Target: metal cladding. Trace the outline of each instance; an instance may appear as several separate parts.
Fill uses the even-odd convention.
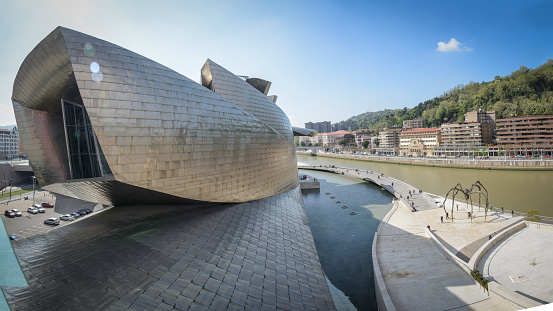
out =
[[[298,127],[293,127],[293,132],[294,136],[308,136],[312,137],[315,136],[315,130]]]
[[[43,40],[25,59],[15,79],[12,100],[22,143],[38,181],[49,190],[80,199],[110,204],[131,204],[155,198],[162,202],[244,202],[276,195],[293,189],[298,185],[292,128],[286,115],[266,96],[222,67],[208,60],[202,69],[202,81],[208,78],[203,74],[209,63],[213,79],[214,92],[166,67],[133,52],[94,37],[59,26]]]

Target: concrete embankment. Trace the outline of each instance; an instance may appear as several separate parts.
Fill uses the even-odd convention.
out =
[[[395,196],[394,207],[382,221],[375,235],[372,250],[376,294],[379,310],[445,310],[460,309],[483,310],[515,310],[514,300],[521,306],[533,306],[519,294],[505,289],[500,296],[497,290],[487,293],[474,280],[470,275],[469,261],[474,254],[469,254],[467,261],[457,255],[469,246],[473,246],[480,250],[470,265],[474,265],[491,244],[503,239],[524,224],[521,217],[504,214],[499,211],[474,210],[466,204],[460,202],[453,218],[453,210],[448,210],[449,218],[444,208],[439,208],[435,199],[425,193],[420,193],[411,186],[399,180],[374,172],[347,168],[299,165],[299,169],[309,169],[333,172],[375,183]],[[488,236],[493,238],[488,245]],[[451,206],[449,199],[445,206]],[[472,217],[466,217],[470,210]],[[508,304],[505,297],[510,297]],[[416,210],[409,208],[412,204]]]
[[[474,169],[507,170],[553,170],[553,160],[541,158],[524,159],[516,159],[501,157],[495,158],[491,157],[487,159],[478,159],[474,158],[470,159],[458,158],[421,158],[399,157],[389,157],[347,154],[317,153],[317,156],[326,157],[347,159],[403,165],[411,165],[435,167],[461,168]],[[310,153],[298,151],[298,154],[310,155]]]

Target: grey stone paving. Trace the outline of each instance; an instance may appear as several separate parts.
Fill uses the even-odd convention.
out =
[[[482,273],[484,277],[494,280],[503,286],[513,291],[520,293],[529,298],[542,303],[549,303],[553,302],[553,288],[551,287],[553,276],[553,249],[550,244],[553,240],[553,226],[547,225],[541,225],[538,229],[534,223],[530,226],[512,234],[496,245],[486,254],[478,264],[478,268]],[[517,276],[523,276],[522,281],[518,282]]]
[[[150,206],[116,207],[71,225],[15,242],[13,246],[30,285],[26,287],[2,287],[8,301],[13,310],[39,310],[50,309],[73,310],[271,310],[335,310],[317,254],[298,187],[290,192],[272,197],[242,204],[195,207],[171,206]]]

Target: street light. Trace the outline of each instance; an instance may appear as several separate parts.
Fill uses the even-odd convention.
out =
[[[35,188],[36,176],[32,176],[33,186],[33,207],[35,203]]]

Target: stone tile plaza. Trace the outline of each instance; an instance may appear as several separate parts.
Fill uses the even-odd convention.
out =
[[[440,199],[427,193],[414,193],[414,187],[376,172],[298,165],[293,137],[313,135],[310,129],[292,127],[287,115],[276,105],[276,96],[267,95],[272,82],[257,78],[241,78],[210,59],[199,68],[201,85],[156,62],[117,45],[68,28],[58,27],[39,43],[24,60],[14,82],[12,101],[23,147],[41,190],[35,199],[53,201],[56,205],[43,214],[53,218],[81,208],[90,208],[94,214],[53,228],[37,222],[38,215],[3,220],[8,235],[17,231],[20,238],[8,244],[7,236],[2,235],[1,256],[6,266],[0,280],[5,300],[0,301],[0,308],[18,310],[338,310],[318,255],[298,181],[298,167],[332,172],[374,183],[395,196],[393,206],[377,230],[371,252],[378,310],[515,310],[540,306],[553,301],[551,240],[553,227],[528,222],[521,217],[496,211],[476,211],[471,218],[463,217],[469,210],[468,204],[460,203],[459,212],[439,224],[437,220],[444,211],[435,203]],[[490,281],[486,292],[469,274],[476,268]],[[5,201],[7,206],[24,210],[29,204],[26,199]]]

